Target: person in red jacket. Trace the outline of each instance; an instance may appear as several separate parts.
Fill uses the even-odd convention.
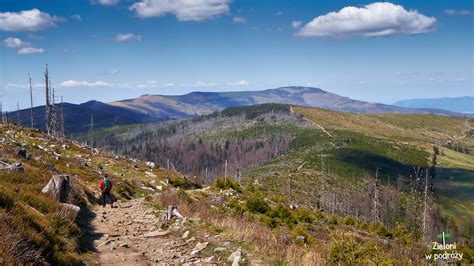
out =
[[[112,200],[110,192],[112,188],[112,183],[109,178],[107,173],[105,173],[103,178],[101,181],[99,186],[101,190],[101,198],[102,206],[105,207],[107,198],[113,208],[112,201]]]

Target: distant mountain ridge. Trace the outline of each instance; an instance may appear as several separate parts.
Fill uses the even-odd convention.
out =
[[[237,107],[270,103],[285,104],[319,108],[345,112],[368,114],[431,114],[449,116],[474,116],[438,109],[416,109],[355,100],[322,90],[318,88],[294,86],[258,91],[210,92],[193,92],[183,95],[168,96],[162,95],[143,95],[137,98],[118,101],[106,104],[98,101],[91,101],[79,104],[64,103],[65,123],[66,131],[73,134],[89,132],[92,115],[94,119],[94,129],[104,128],[119,125],[127,125],[186,118],[209,114],[231,107]],[[35,128],[45,129],[45,106],[34,107]],[[30,109],[20,110],[20,124],[30,126]],[[17,112],[10,112],[9,116],[11,121],[19,122]],[[60,109],[59,103],[56,110]]]
[[[455,116],[463,116],[460,114],[444,110],[440,110],[432,108],[428,109],[418,109],[387,105],[356,100],[325,91],[318,88],[294,86],[258,91],[212,92],[193,92],[188,94],[176,96],[154,95],[144,95],[137,98],[109,103],[112,105],[125,108],[162,119],[177,119],[190,117],[198,115],[203,115],[222,110],[229,107],[233,107],[269,103],[275,103],[296,105],[321,108],[345,112],[368,114],[384,114],[388,113],[403,114],[413,113],[422,114],[431,114]]]
[[[474,96],[465,96],[463,97],[447,97],[439,98],[417,99],[411,99],[399,101],[392,105],[403,107],[412,108],[433,108],[442,109],[455,112],[462,113],[467,113],[474,114]]]
[[[90,101],[85,103],[79,104],[63,103],[64,117],[64,121],[66,133],[71,134],[87,132],[91,127],[91,118],[93,117],[94,123],[93,128],[97,129],[119,125],[139,124],[143,123],[160,121],[159,119],[127,109],[114,106],[97,101]],[[30,109],[24,109],[19,111],[19,117],[17,111],[15,112],[9,113],[9,120],[19,124],[29,126],[30,124]],[[38,106],[33,108],[35,129],[36,128],[43,130],[45,129],[45,106]],[[57,122],[59,128],[61,105],[56,103],[55,107],[58,113]],[[18,116],[20,119],[18,122]]]

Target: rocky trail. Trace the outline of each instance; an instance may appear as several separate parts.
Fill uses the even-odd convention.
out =
[[[147,206],[143,198],[115,204],[115,208],[98,206],[93,209],[95,215],[91,222],[91,227],[87,236],[88,242],[92,244],[92,250],[85,261],[87,265],[194,265],[216,265],[228,264],[237,265],[242,261],[240,248],[232,246],[230,242],[223,241],[218,234],[209,234],[205,232],[190,231],[186,218],[177,220],[166,230],[159,229],[161,219],[155,214],[155,210]],[[220,248],[215,246],[223,244]]]

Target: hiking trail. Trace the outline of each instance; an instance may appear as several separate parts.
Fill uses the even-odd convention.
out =
[[[236,248],[230,243],[222,240],[220,235],[203,232],[192,231],[185,223],[187,219],[175,221],[168,229],[159,229],[161,219],[154,213],[157,211],[148,206],[142,197],[124,202],[114,203],[115,208],[99,206],[95,206],[92,210],[94,214],[86,237],[91,245],[92,250],[86,257],[85,264],[90,265],[163,265],[175,264],[190,265],[199,264],[211,265],[227,263],[234,263],[228,260],[228,255],[218,256],[203,251],[207,248],[223,245],[219,248],[233,253]]]

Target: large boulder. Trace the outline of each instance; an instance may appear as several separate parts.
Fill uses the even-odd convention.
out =
[[[69,176],[65,175],[54,175],[48,183],[42,190],[42,193],[48,194],[52,196],[55,200],[61,203],[68,203],[68,200],[71,190],[69,179]]]

